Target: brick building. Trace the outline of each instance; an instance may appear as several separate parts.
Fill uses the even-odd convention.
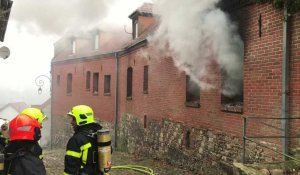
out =
[[[78,36],[74,35],[63,38],[55,43],[55,55],[52,61],[52,114],[53,118],[52,137],[55,146],[62,146],[66,143],[59,142],[67,139],[70,134],[68,122],[64,116],[73,105],[86,104],[93,107],[97,119],[112,130],[114,144],[119,148],[133,153],[149,155],[158,158],[165,159],[174,164],[183,165],[198,172],[213,174],[230,167],[235,160],[240,160],[243,151],[243,127],[244,117],[258,117],[245,119],[248,125],[244,128],[247,136],[280,136],[284,133],[290,136],[295,136],[299,130],[300,123],[297,119],[291,120],[279,120],[279,118],[296,118],[300,116],[300,14],[296,13],[289,17],[289,21],[284,21],[284,10],[275,9],[271,4],[259,4],[248,2],[230,1],[230,4],[224,3],[222,7],[238,25],[240,35],[244,43],[243,74],[243,83],[242,94],[235,96],[227,96],[221,93],[223,79],[219,64],[211,63],[211,73],[215,75],[214,84],[218,87],[209,90],[189,89],[194,86],[190,76],[176,67],[172,57],[162,55],[158,59],[155,50],[148,40],[148,36],[153,34],[158,24],[152,13],[152,4],[145,4],[128,16],[132,21],[132,38],[107,31],[96,30],[88,33],[84,36]],[[281,156],[275,156],[260,145],[265,142],[268,147],[286,153],[288,149],[291,154],[298,145],[298,139],[282,139],[277,137],[271,138],[251,139],[257,142],[246,142],[246,160],[250,162],[272,160]],[[287,33],[283,24],[287,24]]]

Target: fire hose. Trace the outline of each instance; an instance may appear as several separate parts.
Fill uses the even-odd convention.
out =
[[[134,165],[128,165],[112,166],[111,168],[111,152],[112,154],[111,145],[111,138],[109,134],[109,130],[105,129],[100,129],[102,130],[97,131],[97,136],[98,152],[99,166],[102,173],[107,174],[110,169],[128,169],[140,172],[144,174],[153,175],[155,175],[152,169],[149,168],[144,166]]]
[[[153,170],[150,168],[144,166],[134,165],[122,165],[118,166],[112,166],[111,169],[128,169],[140,172],[144,174],[153,175],[155,175]]]

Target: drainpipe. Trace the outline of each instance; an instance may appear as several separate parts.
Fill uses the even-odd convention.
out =
[[[119,93],[118,95],[119,83],[119,61],[118,54],[119,53],[115,52],[116,66],[116,76],[115,85],[116,83],[115,90],[115,112],[114,129],[115,133],[114,134],[114,149],[118,148],[117,147],[118,130],[118,101]]]
[[[282,114],[282,122],[283,134],[284,138],[282,140],[282,150],[284,154],[283,159],[287,161],[287,157],[284,155],[288,155],[288,147],[289,141],[287,137],[288,137],[289,123],[288,116],[289,109],[288,100],[288,89],[289,63],[288,65],[289,57],[289,34],[288,36],[289,18],[287,8],[287,1],[285,1],[284,10],[284,14],[283,33],[283,51],[282,70],[282,110],[281,108]]]

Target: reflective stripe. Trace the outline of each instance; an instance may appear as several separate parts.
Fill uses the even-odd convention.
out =
[[[88,152],[88,149],[92,146],[91,143],[88,143],[80,147],[81,151],[83,151],[82,161],[85,165],[87,161]]]
[[[18,127],[17,130],[20,131],[29,131],[31,128],[31,126],[21,126],[23,127]]]
[[[74,157],[79,158],[81,157],[81,153],[80,153],[73,151],[69,151],[69,149],[66,153],[66,155]]]
[[[65,172],[64,171],[64,175],[72,175],[70,174],[69,174]]]

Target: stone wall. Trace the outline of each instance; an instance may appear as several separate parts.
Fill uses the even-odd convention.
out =
[[[223,133],[215,133],[209,130],[197,128],[188,128],[185,124],[171,121],[170,120],[156,121],[148,121],[146,129],[144,128],[144,124],[140,119],[129,114],[123,116],[120,124],[118,142],[118,148],[120,149],[137,155],[148,156],[156,159],[165,160],[170,163],[186,169],[194,170],[195,173],[204,174],[234,174],[233,161],[241,161],[242,144],[240,139],[228,136]],[[263,150],[252,143],[247,145],[247,148],[252,150],[247,152],[247,160],[250,162],[259,162],[263,160]]]
[[[55,116],[51,116],[53,117],[52,120],[52,148],[66,148],[66,145],[69,139],[70,139],[74,132],[72,127],[71,126],[69,117]],[[113,128],[111,123],[100,121],[95,121],[98,123],[105,129],[111,130],[110,131],[110,135],[111,133],[112,138],[114,138],[114,133]]]

